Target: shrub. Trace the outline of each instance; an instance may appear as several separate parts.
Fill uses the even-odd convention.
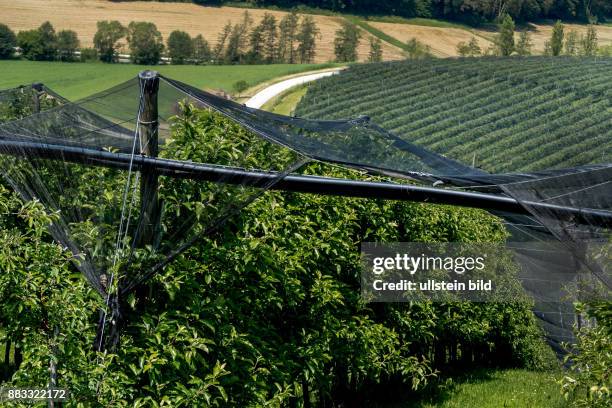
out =
[[[239,80],[233,84],[233,90],[239,95],[243,92],[249,88],[249,84],[245,81],[243,80]]]
[[[419,41],[414,37],[407,42],[406,46],[406,50],[408,58],[413,59],[420,59],[425,58],[431,56],[430,51],[430,47],[427,45]]]
[[[80,57],[80,61],[85,62],[87,62],[98,61],[99,59],[98,51],[94,48],[83,48],[79,51],[81,52]]]
[[[569,353],[566,357],[566,363],[570,364],[570,371],[560,381],[562,392],[566,398],[571,400],[576,407],[609,407],[612,403],[612,396],[610,388],[612,384],[612,302],[601,302],[603,303],[577,304],[577,313],[585,313],[587,317],[595,320],[595,324],[580,328],[577,333],[578,342],[568,349]]]

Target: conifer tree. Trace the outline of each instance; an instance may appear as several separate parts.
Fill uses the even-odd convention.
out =
[[[592,56],[596,55],[598,48],[598,43],[597,32],[594,25],[590,24],[587,29],[586,35],[581,36],[580,43],[580,54],[584,56]]]
[[[297,50],[297,55],[298,53],[300,63],[313,63],[316,52],[316,41],[320,36],[320,32],[312,16],[304,16],[301,21],[300,28],[296,38],[299,43]]]
[[[550,48],[552,56],[559,56],[563,48],[564,36],[564,27],[563,23],[559,20],[553,25],[552,33],[550,43]]]
[[[232,30],[232,25],[230,21],[228,21],[219,34],[217,38],[217,42],[212,53],[215,63],[219,64],[223,62],[223,56],[228,39]]]
[[[566,37],[564,46],[565,50],[565,54],[568,55],[572,56],[577,54],[578,50],[578,36],[575,30],[570,30],[565,37]]]
[[[279,59],[283,62],[292,64],[296,62],[296,51],[295,46],[298,27],[299,17],[295,12],[285,15],[281,20],[279,24],[280,33],[279,36]]]
[[[513,20],[510,16],[506,14],[502,20],[501,24],[499,26],[499,32],[498,36],[496,40],[496,46],[497,46],[499,55],[504,56],[509,56],[513,53],[515,49],[514,34],[515,24]]]
[[[248,11],[245,11],[241,22],[233,26],[227,40],[227,45],[224,56],[224,63],[229,64],[238,64],[244,62],[247,51],[246,50],[248,43],[248,33],[252,24],[252,20]]]
[[[262,31],[263,41],[263,54],[262,54],[264,62],[269,63],[275,63],[278,59],[278,34],[276,18],[271,14],[265,13],[261,22],[260,25]]]
[[[334,40],[334,49],[337,62],[351,62],[357,60],[357,49],[361,36],[359,29],[353,24],[345,20],[342,24],[340,29],[336,31],[336,36]]]
[[[382,43],[380,39],[381,38],[374,37],[370,37],[370,49],[369,56],[368,58],[369,62],[381,62],[383,54],[382,49]]]

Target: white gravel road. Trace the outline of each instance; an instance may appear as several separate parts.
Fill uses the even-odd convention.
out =
[[[340,69],[310,74],[288,79],[274,84],[261,90],[246,102],[246,106],[254,108],[260,108],[271,99],[285,91],[293,87],[309,82],[313,81],[336,74],[342,69]]]

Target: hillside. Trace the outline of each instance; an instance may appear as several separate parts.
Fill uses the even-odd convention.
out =
[[[332,119],[369,115],[375,122],[403,138],[448,156],[492,172],[539,170],[612,161],[612,59],[588,59],[531,57],[527,58],[496,58],[407,61],[353,66],[336,76],[323,79],[312,85],[295,110],[297,116]]]
[[[146,2],[142,1],[118,2],[107,0],[21,0],[17,2],[10,0],[0,0],[0,22],[8,25],[15,31],[35,28],[45,21],[50,21],[58,30],[71,29],[76,31],[84,47],[91,47],[97,20],[117,19],[125,25],[132,21],[151,21],[155,23],[165,39],[175,29],[185,30],[192,35],[202,34],[211,44],[215,44],[219,33],[227,22],[238,23],[246,9],[233,7],[206,7],[188,3]],[[414,38],[428,45],[433,55],[440,57],[458,56],[456,49],[458,43],[468,41],[475,35],[482,49],[491,47],[495,32],[428,19],[376,18],[367,20],[367,25],[383,33],[383,51],[384,60],[400,60],[405,54],[396,41],[405,42]],[[316,64],[334,60],[333,40],[343,18],[339,15],[313,15],[321,34],[318,42],[315,60]],[[550,38],[551,25],[529,24],[535,53],[543,53],[544,42]],[[376,32],[370,33],[361,27],[362,39],[358,48],[359,61],[366,61],[369,51],[369,40]],[[598,29],[599,45],[612,45],[612,26],[599,25]],[[288,13],[275,10],[247,9],[256,24],[267,11],[279,19]],[[566,24],[566,29],[584,33],[586,25]],[[359,18],[350,15],[351,21]]]
[[[6,24],[16,31],[35,28],[47,20],[51,22],[57,30],[71,29],[76,31],[84,47],[91,47],[96,28],[96,22],[100,20],[117,20],[126,25],[131,21],[150,21],[156,24],[165,40],[173,30],[181,29],[193,36],[200,34],[213,45],[216,41],[217,36],[227,22],[237,23],[242,19],[245,9],[228,7],[205,7],[187,3],[129,2],[113,2],[106,0],[21,0],[17,3],[13,0],[0,0],[0,22]],[[341,17],[315,15],[314,17],[321,34],[317,47],[315,63],[326,62],[334,59],[333,44],[335,32],[340,27]],[[386,43],[383,46],[383,54],[387,60],[400,59],[403,52],[398,48]],[[369,34],[363,31],[363,39],[358,49],[359,61],[367,59],[369,49]],[[288,13],[277,11],[268,11],[260,9],[248,9],[250,14],[256,24],[266,11],[279,18]]]

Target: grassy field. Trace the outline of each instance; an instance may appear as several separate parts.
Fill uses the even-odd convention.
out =
[[[139,71],[149,68],[157,70],[162,74],[201,88],[223,89],[230,92],[234,83],[240,80],[245,80],[252,86],[275,78],[297,73],[326,67],[330,65],[324,64],[284,65],[286,64],[251,66],[163,66],[150,67],[128,64],[76,63],[17,61],[0,61],[0,70],[3,74],[0,78],[0,89],[4,89],[34,82],[41,82],[69,99],[77,99],[105,89],[134,77]]]
[[[405,403],[383,406],[387,408],[463,408],[467,407],[490,408],[560,408],[569,406],[561,396],[559,386],[555,381],[557,374],[546,372],[536,372],[518,369],[508,370],[479,370],[453,380],[448,380],[431,395],[417,398]]]
[[[194,35],[201,34],[213,45],[226,22],[239,23],[246,9],[233,7],[206,7],[188,3],[144,2],[114,2],[106,0],[21,0],[17,2],[10,0],[0,0],[0,22],[6,24],[14,30],[21,30],[35,28],[48,19],[58,29],[71,29],[76,31],[82,44],[90,48],[96,29],[96,22],[100,20],[117,20],[126,25],[131,21],[150,21],[155,23],[165,40],[173,30],[179,29]],[[328,15],[313,15],[321,34],[317,44],[315,62],[327,62],[334,59],[333,40],[342,20],[342,16]],[[247,9],[256,24],[266,12],[271,13],[279,20],[288,12],[275,10],[255,9]],[[359,60],[366,61],[369,50],[369,34],[365,32],[358,50]],[[400,59],[403,51],[389,44],[384,44],[383,53],[386,59]]]
[[[303,96],[306,94],[308,87],[305,85],[290,89],[267,102],[267,103],[263,105],[262,109],[275,113],[286,115],[292,115],[297,105]]]

